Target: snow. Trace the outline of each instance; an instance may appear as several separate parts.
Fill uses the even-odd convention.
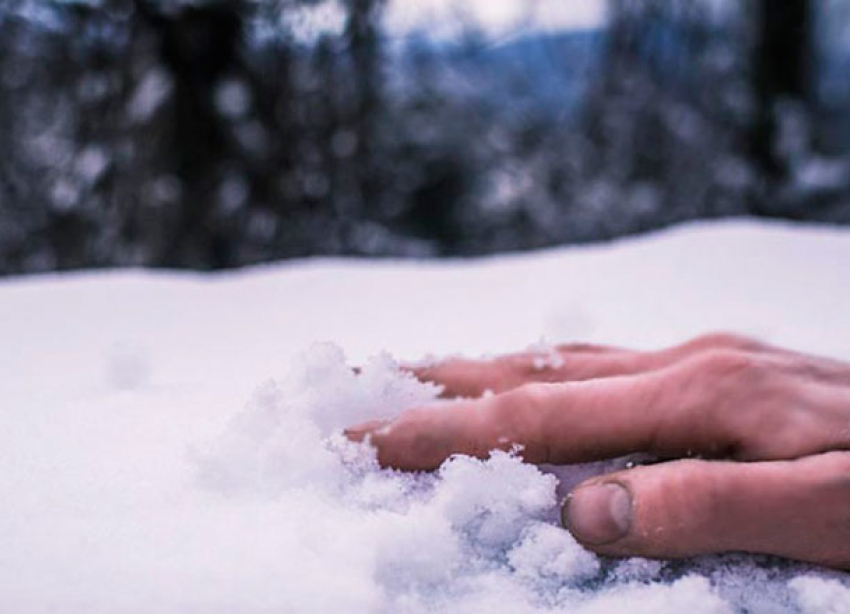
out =
[[[559,496],[566,484],[626,461],[544,471],[501,452],[484,462],[458,456],[434,474],[413,475],[378,469],[370,448],[348,442],[338,433],[346,424],[388,416],[436,397],[437,390],[397,371],[395,360],[454,353],[474,355],[520,350],[539,340],[604,342],[644,348],[673,343],[707,330],[731,329],[801,349],[850,360],[850,337],[836,333],[850,311],[846,264],[850,258],[850,230],[733,221],[697,224],[617,243],[468,261],[371,261],[315,259],[216,275],[135,271],[97,272],[8,279],[0,283],[0,552],[0,612],[587,612],[839,612],[850,606],[850,584],[841,573],[754,556],[730,555],[676,563],[642,560],[606,561],[586,552],[556,524]]]
[[[554,33],[570,30],[591,30],[603,27],[606,17],[606,4],[604,0],[570,0],[569,10],[565,10],[561,0],[537,0],[530,2],[523,0],[502,0],[496,3],[489,0],[470,0],[460,3],[449,0],[390,0],[382,16],[384,29],[389,36],[399,38],[414,35],[425,36],[434,41],[455,40],[471,29],[484,38],[493,41],[530,32]],[[325,0],[303,6],[286,16],[287,29],[300,40],[312,41],[322,34],[339,34],[345,29],[345,11],[339,0]]]
[[[606,12],[605,2],[601,0],[570,0],[569,10],[565,10],[561,0],[537,0],[532,3],[521,0],[505,0],[501,2],[493,2],[489,0],[475,0],[459,3],[448,0],[392,0],[387,6],[386,25],[389,34],[398,36],[417,31],[436,39],[449,39],[458,37],[464,27],[472,26],[490,39],[496,39],[515,34],[520,31],[555,32],[574,29],[592,29],[600,27],[604,23]]]

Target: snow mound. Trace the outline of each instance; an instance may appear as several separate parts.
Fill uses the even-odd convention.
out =
[[[850,606],[847,575],[763,557],[732,555],[690,561],[602,560],[583,550],[556,522],[560,496],[582,478],[622,467],[628,459],[570,467],[533,467],[506,453],[485,460],[455,458],[432,474],[403,474],[378,468],[370,448],[345,441],[342,427],[434,400],[437,391],[399,372],[385,348],[408,361],[424,355],[497,355],[522,349],[532,340],[581,341],[644,349],[662,347],[710,330],[731,330],[800,350],[850,361],[850,335],[839,335],[850,311],[850,285],[846,284],[850,230],[737,221],[694,224],[631,240],[474,260],[412,261],[304,260],[213,275],[124,270],[41,276],[0,281],[0,574],[0,614],[83,612],[94,614],[253,613],[582,612],[846,612]],[[554,367],[558,359],[538,344],[540,369]],[[341,348],[321,344],[297,355],[319,339],[333,339]]]

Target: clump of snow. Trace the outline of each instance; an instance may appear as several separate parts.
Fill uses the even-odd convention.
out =
[[[391,418],[408,407],[435,402],[440,388],[417,381],[385,354],[375,357],[356,371],[347,364],[343,351],[333,344],[318,344],[295,360],[289,375],[261,386],[245,410],[233,417],[220,436],[194,450],[198,487],[235,505],[260,500],[280,507],[282,524],[301,516],[284,511],[296,508],[318,523],[279,557],[291,565],[310,552],[324,562],[326,576],[340,578],[346,569],[337,559],[359,561],[359,592],[370,594],[368,612],[481,612],[491,610],[522,612],[651,612],[734,613],[746,605],[754,612],[778,607],[793,610],[785,583],[794,576],[794,564],[782,565],[783,573],[766,573],[763,560],[749,557],[731,564],[722,557],[708,557],[694,563],[669,563],[638,558],[609,562],[582,548],[557,522],[561,483],[571,485],[593,475],[626,467],[628,458],[568,467],[540,468],[524,463],[514,454],[495,451],[484,461],[460,455],[447,460],[436,473],[405,473],[379,468],[370,445],[350,442],[340,434],[344,426],[372,419]],[[789,586],[801,611],[821,611],[820,604],[850,601],[850,590],[834,580],[821,591],[822,577],[792,578]],[[313,535],[332,526],[334,535],[345,538],[332,546]],[[742,593],[740,583],[755,580],[770,592]]]
[[[563,358],[554,353],[550,353],[542,356],[535,356],[533,359],[533,365],[537,370],[556,369],[563,365]]]
[[[812,575],[796,577],[789,582],[789,586],[794,594],[801,611],[805,614],[838,614],[850,612],[850,592],[845,584],[833,579],[828,579]]]
[[[518,579],[532,585],[539,585],[546,583],[548,589],[556,591],[577,581],[592,579],[601,570],[598,558],[585,550],[562,528],[546,523],[537,523],[527,528],[522,538],[508,553],[508,562]]]
[[[377,418],[389,418],[406,408],[434,401],[438,387],[420,383],[411,375],[399,371],[389,355],[378,356],[359,369],[359,374],[346,363],[343,352],[335,344],[317,344],[294,361],[294,368],[280,381],[269,381],[259,388],[246,409],[233,418],[227,430],[205,452],[197,454],[201,483],[227,494],[240,492],[252,495],[275,496],[295,487],[308,487],[336,493],[353,472],[362,472],[366,447],[356,450],[340,435],[343,427]]]
[[[635,557],[621,560],[611,571],[609,577],[620,582],[648,582],[658,580],[666,564],[665,561]]]
[[[372,419],[393,417],[405,408],[436,401],[439,389],[400,370],[386,354],[372,359],[356,372],[346,363],[342,350],[331,344],[320,344],[298,358],[287,377],[263,384],[245,410],[234,417],[219,437],[194,449],[198,487],[237,503],[261,499],[299,508],[308,495],[316,518],[345,518],[339,529],[355,540],[352,553],[365,558],[381,604],[379,611],[453,609],[459,604],[476,604],[497,580],[516,605],[531,609],[540,604],[574,603],[577,597],[565,590],[599,574],[598,558],[583,550],[567,532],[557,527],[557,479],[509,453],[495,451],[487,461],[460,456],[447,460],[436,474],[411,474],[379,469],[371,446],[349,442],[340,434],[344,426]],[[281,554],[288,559],[298,559],[298,551]]]
[[[555,347],[542,340],[539,342],[529,347],[527,350],[533,354],[533,365],[536,370],[557,369],[561,368],[565,362],[563,356],[559,353]]]
[[[628,612],[632,614],[653,614],[659,612],[687,612],[691,614],[732,614],[735,610],[732,606],[723,600],[711,586],[707,579],[691,575],[682,578],[668,585],[628,584],[616,587],[604,593],[577,610],[581,614],[607,614],[615,612]]]

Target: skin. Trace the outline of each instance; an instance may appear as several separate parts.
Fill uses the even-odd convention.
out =
[[[850,570],[850,364],[767,345],[738,335],[712,333],[661,351],[645,352],[583,344],[557,346],[557,359],[541,366],[541,354],[527,352],[485,361],[453,359],[431,366],[408,368],[418,379],[442,385],[447,402],[408,410],[392,422],[372,422],[347,429],[347,437],[375,445],[380,465],[405,470],[433,470],[454,453],[486,458],[492,449],[508,450],[519,443],[524,461],[564,465],[644,452],[667,460],[593,478],[574,487],[561,512],[565,525],[584,546],[602,555],[674,558],[733,551],[770,554]]]

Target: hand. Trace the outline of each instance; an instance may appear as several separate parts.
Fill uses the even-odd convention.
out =
[[[559,345],[551,355],[529,352],[486,361],[450,360],[434,366],[410,369],[420,379],[444,385],[444,396],[478,396],[490,389],[496,394],[411,409],[389,423],[372,422],[345,431],[354,441],[367,439],[377,448],[378,460],[383,465],[408,470],[431,470],[457,452],[485,458],[491,450],[521,446],[520,453],[527,462],[561,464],[591,461],[645,451],[670,461],[592,478],[573,489],[562,509],[563,522],[583,545],[603,555],[672,558],[731,551],[766,553],[842,568],[850,568],[850,416],[850,365],[777,348],[734,335],[714,334],[663,351],[643,352],[587,345]]]

